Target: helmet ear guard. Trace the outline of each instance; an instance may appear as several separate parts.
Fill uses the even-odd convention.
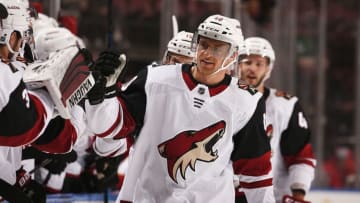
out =
[[[23,4],[16,1],[10,0],[2,0],[0,4],[0,21],[1,19],[0,28],[0,44],[6,45],[10,53],[12,53],[12,59],[15,59],[19,53],[19,52],[23,52],[24,46],[20,47],[20,50],[14,50],[10,44],[10,38],[13,32],[16,32],[18,37],[23,38],[23,46],[27,41],[31,32],[29,32],[30,28],[30,16],[27,8]]]

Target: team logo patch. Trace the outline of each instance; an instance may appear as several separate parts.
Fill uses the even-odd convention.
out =
[[[218,122],[198,131],[188,130],[190,131],[184,131],[178,134],[173,138],[162,143],[158,145],[158,149],[161,156],[167,159],[167,163],[168,173],[172,180],[177,183],[177,178],[176,176],[179,168],[181,176],[185,181],[185,176],[188,165],[195,172],[195,165],[198,160],[205,162],[211,162],[215,161],[218,157],[218,151],[213,149],[213,147],[222,137],[225,131],[225,126],[226,126],[224,121],[220,121]]]
[[[291,99],[293,96],[283,91],[278,90],[275,92],[275,96],[287,98],[285,99]]]
[[[266,134],[269,139],[271,139],[273,135],[273,126],[274,125],[270,124],[266,126]]]

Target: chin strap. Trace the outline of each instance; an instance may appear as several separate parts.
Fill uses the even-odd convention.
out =
[[[234,58],[233,60],[229,62],[226,66],[223,66],[225,62],[225,59],[224,61],[221,67],[222,68],[220,68],[214,72],[208,75],[210,76],[214,75],[219,72],[223,70],[227,70],[227,69],[231,70],[234,68],[228,68],[230,67],[237,62]]]
[[[11,47],[9,43],[10,42],[6,42],[6,45],[11,55],[11,56],[10,60],[13,61],[15,61],[17,57],[19,54],[19,52],[14,51]]]
[[[222,67],[213,72],[207,75],[208,77],[212,77],[213,76],[219,72],[223,70],[227,70],[227,69],[231,70],[234,68],[228,68],[230,67],[235,64],[236,64],[237,60],[235,59],[234,59],[231,61],[225,66],[224,65],[225,61],[230,58],[228,56],[227,59],[223,61],[222,65],[220,66]],[[200,73],[203,74],[198,68],[197,63],[196,66],[195,66]]]

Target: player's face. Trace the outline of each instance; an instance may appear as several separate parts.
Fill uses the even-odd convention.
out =
[[[166,61],[166,64],[171,64],[182,63],[180,64],[187,63],[191,63],[193,62],[193,58],[191,57],[181,55],[172,53],[169,53]]]
[[[222,64],[225,58],[228,54],[230,47],[228,43],[203,37],[201,37],[198,44],[197,51],[197,66],[200,71],[204,74],[210,74],[214,72],[221,67]]]
[[[241,75],[241,79],[245,81],[250,85],[254,87],[257,87],[263,83],[263,80],[269,70],[269,68],[268,59],[259,55],[250,55],[240,61],[239,66],[239,70]]]
[[[13,32],[11,35],[9,45],[10,43],[11,48],[15,51],[19,51],[20,47],[22,43],[22,39],[20,33],[16,32]]]

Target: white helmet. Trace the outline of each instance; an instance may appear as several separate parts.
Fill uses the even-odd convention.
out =
[[[59,25],[57,21],[53,18],[41,13],[38,13],[38,17],[37,18],[33,20],[32,25],[34,32],[35,35],[41,30],[45,28],[50,28],[59,27]]]
[[[64,28],[58,27],[52,28],[42,29],[42,30],[34,35],[35,41],[35,52],[38,60],[44,60],[48,59],[49,55],[54,52],[70,47],[79,45],[78,38],[74,35],[68,30]]]
[[[221,67],[214,72],[209,75],[213,75],[217,73],[222,70],[230,69],[230,70],[234,69],[234,68],[237,63],[237,56],[233,59],[226,65],[225,64],[233,55],[235,53],[239,50],[239,46],[243,43],[244,38],[241,30],[240,23],[237,19],[230,18],[220,15],[212,15],[203,22],[198,26],[197,31],[193,39],[192,44],[193,51],[196,46],[194,45],[198,43],[198,36],[201,36],[220,41],[227,43],[230,45],[229,53],[228,54],[223,61]]]
[[[275,54],[273,49],[269,41],[263,38],[259,37],[248,37],[250,38],[246,38],[242,46],[239,51],[239,55],[251,55],[251,54],[255,55],[259,55],[263,57],[267,57],[269,60],[269,71],[264,79],[265,80],[269,78],[275,61]]]
[[[0,44],[6,44],[10,52],[13,53],[17,54],[11,47],[9,43],[10,37],[13,32],[18,32],[22,38],[24,38],[29,37],[30,33],[30,16],[28,10],[21,4],[15,1],[5,0],[0,0],[0,9],[3,15],[1,19],[0,38]]]
[[[238,51],[239,47],[239,45],[243,43],[244,38],[241,30],[240,23],[238,20],[220,15],[213,15],[209,17],[203,22],[198,26],[197,33],[198,35],[224,42],[229,43],[231,47],[230,46],[230,51],[229,55],[231,55],[236,51]]]
[[[7,1],[11,1],[12,2],[19,4],[24,8],[28,9],[30,6],[29,0],[7,0]],[[1,1],[6,1],[4,0]]]
[[[180,31],[182,32],[177,33],[169,42],[167,46],[167,52],[171,52],[172,53],[181,55],[189,57],[195,57],[195,53],[191,48],[191,44],[193,36],[193,34],[189,32],[184,31]]]

